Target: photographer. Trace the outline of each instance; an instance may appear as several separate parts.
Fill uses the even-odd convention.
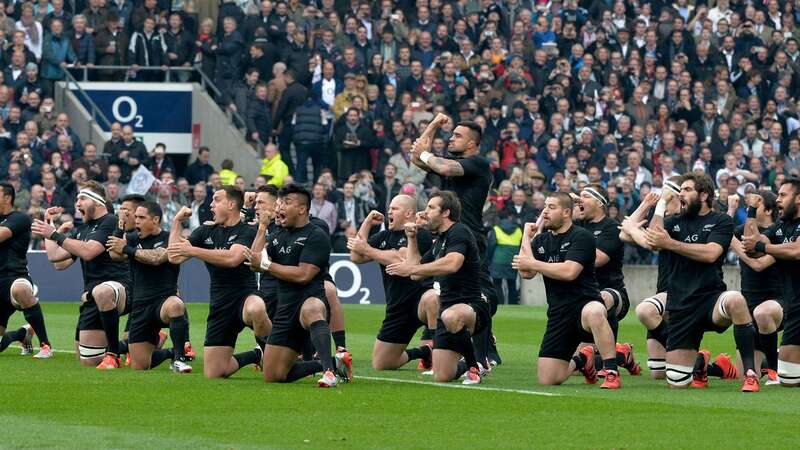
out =
[[[500,135],[501,137],[496,146],[496,149],[501,158],[500,166],[503,170],[507,170],[509,166],[516,161],[516,154],[519,149],[523,149],[530,158],[530,153],[527,143],[523,140],[519,139],[519,125],[515,122],[509,122],[504,130],[502,130]]]

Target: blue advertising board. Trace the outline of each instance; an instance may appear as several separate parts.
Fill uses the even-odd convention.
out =
[[[332,254],[330,258],[330,272],[336,282],[339,299],[342,303],[361,304],[385,304],[385,299],[381,274],[379,266],[373,262],[358,265],[351,262],[348,254]],[[73,302],[78,300],[83,291],[80,263],[76,263],[64,271],[56,271],[43,251],[30,251],[28,255],[28,267],[34,282],[38,289],[38,298],[43,301]],[[196,303],[207,303],[209,299],[209,276],[204,264],[195,258],[182,264],[179,280],[179,290],[184,301]]]
[[[135,136],[143,141],[149,151],[159,142],[166,144],[168,153],[192,153],[192,85],[188,83],[119,83],[86,82],[78,84],[110,121],[132,126]],[[89,102],[78,90],[72,91],[87,110],[90,110]],[[99,125],[110,136],[110,128],[100,120]]]

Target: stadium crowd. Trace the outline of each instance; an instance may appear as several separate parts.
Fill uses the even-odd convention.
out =
[[[389,201],[400,192],[416,197],[420,206],[441,183],[438,176],[418,168],[410,159],[411,146],[434,116],[442,111],[455,119],[437,132],[431,153],[445,155],[454,122],[472,119],[483,127],[481,153],[490,160],[495,186],[483,210],[491,245],[492,267],[508,266],[511,252],[501,248],[521,238],[516,229],[536,219],[549,192],[579,192],[587,183],[600,183],[609,192],[609,217],[620,220],[633,212],[648,192],[660,192],[664,179],[691,172],[708,174],[716,181],[718,209],[731,212],[737,225],[746,220],[744,194],[764,189],[775,192],[785,178],[800,172],[800,140],[796,94],[800,80],[800,10],[796,1],[626,1],[542,0],[284,1],[222,0],[219,5],[187,0],[44,0],[31,3],[0,1],[0,35],[2,42],[0,86],[0,177],[17,188],[16,207],[38,218],[46,207],[60,205],[73,214],[77,183],[90,178],[104,183],[111,201],[121,200],[134,169],[144,163],[159,180],[150,193],[166,213],[162,225],[167,228],[182,204],[193,209],[190,230],[209,218],[211,191],[226,183],[248,190],[267,183],[280,186],[292,180],[313,187],[312,213],[329,223],[334,250],[346,252],[346,244],[372,208],[385,213]],[[265,152],[261,177],[250,181],[238,176],[230,159],[217,168],[208,165],[209,152],[236,152],[240,149],[200,149],[194,162],[178,171],[162,145],[147,150],[130,128],[114,124],[111,140],[103,144],[82,142],[70,127],[67,115],[54,110],[53,83],[65,77],[64,71],[95,65],[133,66],[128,71],[92,70],[89,77],[98,80],[164,81],[165,72],[141,71],[141,67],[197,67],[211,78],[223,94],[216,99],[222,108],[240,113],[249,138]],[[651,264],[654,254],[628,245],[625,262]],[[196,75],[172,72],[170,80],[185,81]]]

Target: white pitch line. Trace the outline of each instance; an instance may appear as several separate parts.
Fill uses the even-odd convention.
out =
[[[422,385],[446,388],[473,390],[496,392],[503,392],[530,395],[538,396],[557,397],[562,396],[562,394],[546,392],[525,390],[517,389],[499,388],[484,386],[468,386],[459,384],[441,383],[413,380],[390,378],[383,377],[363,376],[355,375],[354,378],[367,380]]]
[[[500,388],[484,386],[469,386],[458,384],[440,383],[423,381],[392,378],[385,377],[363,376],[356,375],[354,378],[374,381],[381,381],[397,383],[431,386],[444,388],[461,389],[496,392],[502,392],[528,395],[552,397],[559,397],[563,394],[516,389]],[[76,352],[71,350],[52,349],[53,352],[74,354]]]

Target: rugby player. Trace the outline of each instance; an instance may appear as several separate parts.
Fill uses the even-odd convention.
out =
[[[747,195],[746,200],[748,204],[746,223],[736,227],[731,247],[740,259],[741,290],[752,316],[758,333],[756,337],[756,368],[766,365],[767,385],[780,384],[777,375],[778,353],[778,335],[783,319],[783,309],[780,298],[781,285],[783,280],[773,257],[752,258],[744,250],[741,241],[747,227],[756,226],[747,234],[752,235],[764,233],[775,224],[778,214],[776,195],[766,190]],[[734,194],[728,198],[728,214],[732,216],[738,205],[739,199],[738,195]]]
[[[472,338],[488,326],[491,305],[482,293],[479,273],[481,269],[480,257],[473,233],[460,221],[461,205],[457,194],[452,191],[440,191],[431,195],[424,213],[420,215],[421,224],[413,223],[404,224],[407,241],[407,252],[405,260],[388,264],[385,272],[392,277],[409,277],[414,281],[433,277],[434,281],[439,287],[440,310],[433,345],[432,359],[434,380],[438,382],[448,382],[459,378],[462,374],[467,373],[463,384],[479,384],[484,373],[478,365]],[[420,224],[436,235],[436,242],[424,255],[420,254],[418,238]]]
[[[76,206],[82,217],[82,222],[69,237],[64,233],[70,226],[63,226],[56,230],[52,221],[62,214],[61,207],[52,207],[45,211],[44,220],[34,220],[30,230],[45,238],[45,246],[48,258],[57,270],[64,270],[79,259],[81,263],[85,295],[82,299],[76,335],[77,354],[82,365],[95,365],[98,369],[107,370],[119,368],[119,316],[124,314],[131,289],[129,264],[112,260],[104,245],[117,227],[118,219],[108,211],[104,186],[95,181],[87,181],[81,185]]]
[[[595,364],[593,346],[585,345],[575,352],[580,342],[594,342],[602,358],[606,376],[601,387],[605,389],[617,389],[621,387],[614,336],[607,318],[607,312],[594,273],[594,264],[596,256],[595,240],[591,233],[573,224],[572,219],[574,204],[569,194],[557,192],[550,195],[545,202],[545,207],[537,223],[526,223],[519,254],[514,257],[512,265],[525,279],[531,279],[541,272],[544,279],[548,305],[547,315],[548,320],[538,359],[538,381],[544,385],[557,385],[567,380],[575,370],[580,371],[588,384],[595,384],[597,380],[597,368]]]
[[[595,239],[596,248],[595,253],[595,277],[600,288],[600,293],[607,310],[608,321],[616,340],[618,336],[619,322],[627,315],[630,305],[628,294],[625,288],[624,279],[622,268],[624,256],[624,246],[619,236],[619,223],[615,220],[609,218],[606,211],[609,202],[607,192],[598,184],[588,184],[576,199],[578,214],[576,225],[590,232]],[[641,368],[635,360],[631,343],[616,343],[616,351],[623,356],[618,365],[626,368],[631,375],[637,376],[641,374]],[[605,376],[605,372],[601,370],[597,376]]]
[[[420,359],[423,363],[423,367],[431,369],[432,340],[425,341],[417,348],[407,349],[408,345],[420,326],[426,326],[429,336],[435,333],[439,308],[437,295],[430,278],[418,281],[413,281],[406,277],[396,277],[386,273],[386,266],[403,260],[407,255],[407,238],[405,232],[405,223],[415,223],[416,209],[416,199],[401,193],[392,199],[387,212],[388,228],[370,236],[371,229],[384,223],[383,214],[373,210],[363,222],[356,237],[348,239],[348,246],[352,261],[359,264],[374,261],[380,263],[386,299],[386,310],[385,317],[373,347],[372,367],[377,370],[386,370],[397,369],[412,360]],[[415,235],[419,253],[426,254],[432,245],[431,233],[426,229],[420,227]]]
[[[254,269],[271,274],[278,280],[278,303],[264,355],[263,369],[265,382],[291,382],[319,372],[324,372],[318,382],[319,387],[336,387],[340,381],[349,382],[352,375],[351,356],[346,352],[337,352],[335,357],[331,357],[331,335],[328,320],[330,310],[324,289],[325,269],[329,263],[330,251],[329,235],[309,220],[310,193],[299,185],[287,185],[280,190],[275,219],[281,225],[278,231],[270,235],[265,249],[258,253],[247,251],[247,259]],[[298,361],[297,357],[310,339],[319,359],[308,361]]]
[[[19,341],[22,345],[22,356],[30,355],[32,351],[31,337],[35,333],[38,337],[40,344],[39,350],[33,357],[37,359],[48,359],[53,356],[41,307],[35,295],[32,281],[27,266],[27,252],[31,237],[31,221],[26,214],[14,210],[14,203],[16,195],[14,187],[6,183],[0,183],[0,352],[4,351],[12,342]],[[28,324],[16,330],[6,333],[6,329],[10,317],[16,310],[21,310]]]
[[[162,208],[155,202],[144,202],[137,206],[134,213],[135,229],[122,237],[110,236],[107,245],[108,250],[114,259],[130,259],[134,283],[132,307],[128,322],[131,326],[129,342],[132,369],[143,370],[154,368],[164,361],[172,359],[171,369],[178,373],[189,373],[193,369],[185,362],[184,345],[188,341],[189,325],[185,313],[185,305],[177,295],[178,289],[177,285],[180,266],[169,263],[167,249],[170,234],[161,229]],[[158,348],[163,327],[169,327],[173,346],[172,350]]]
[[[664,227],[651,225],[645,232],[648,248],[669,254],[672,278],[668,286],[668,313],[667,364],[666,373],[668,384],[673,388],[704,387],[708,382],[708,354],[698,353],[703,335],[706,331],[724,332],[733,323],[735,342],[741,356],[744,377],[742,392],[759,392],[760,386],[754,363],[754,347],[755,329],[744,298],[739,291],[728,291],[723,279],[721,267],[733,235],[733,223],[730,216],[712,211],[715,193],[712,180],[708,177],[689,174],[682,178],[680,195],[681,213],[664,219]],[[661,216],[664,210],[658,209],[655,214]]]
[[[210,301],[204,349],[204,375],[208,378],[229,377],[241,368],[251,364],[260,364],[264,351],[259,347],[249,351],[233,354],[238,334],[246,327],[252,328],[256,336],[262,337],[268,335],[271,326],[263,299],[258,294],[255,275],[244,262],[246,254],[255,236],[255,228],[243,222],[240,216],[243,200],[243,192],[233,186],[224,186],[215,192],[210,206],[215,219],[212,225],[202,225],[193,231],[187,240],[182,238],[183,222],[191,216],[192,210],[185,206],[176,214],[170,231],[168,253],[168,261],[173,264],[180,264],[193,257],[202,260],[208,269],[210,277]]]
[[[778,367],[778,378],[782,386],[800,387],[800,179],[790,178],[783,182],[779,190],[776,202],[780,217],[780,221],[767,230],[767,234],[751,235],[742,236],[745,251],[763,255],[758,259],[771,258],[775,259],[783,279],[781,296],[785,306],[784,328],[779,352]]]
[[[473,339],[480,363],[495,365],[502,362],[496,348],[495,341],[492,331],[491,317],[496,313],[498,302],[496,290],[488,268],[486,255],[487,243],[487,232],[483,225],[483,209],[493,181],[489,160],[480,154],[480,146],[482,131],[480,125],[474,122],[460,122],[454,129],[448,143],[448,151],[451,157],[439,157],[431,153],[432,143],[438,129],[450,122],[450,117],[440,113],[430,123],[413,145],[412,162],[422,169],[439,175],[442,181],[441,189],[455,192],[460,201],[463,214],[461,219],[474,235],[478,249],[479,260],[481,265],[480,275],[481,291],[490,303],[491,314],[486,324]]]

